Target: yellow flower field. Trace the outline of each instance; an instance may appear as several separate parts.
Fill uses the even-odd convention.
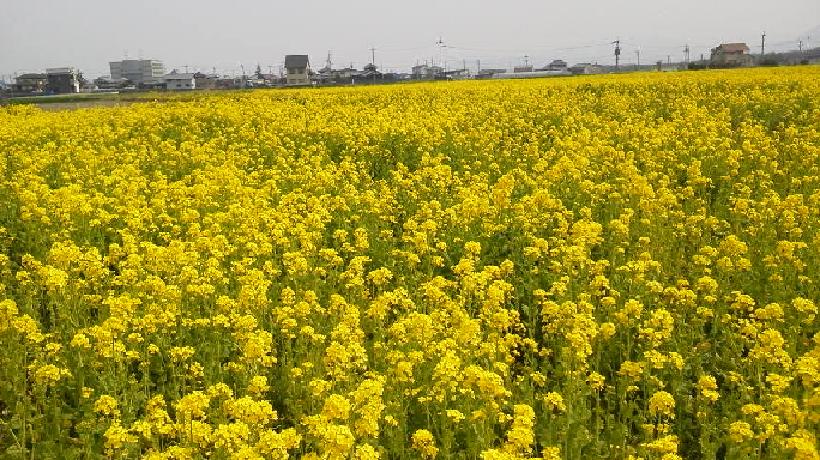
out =
[[[0,110],[0,458],[285,459],[724,459],[819,459],[820,402],[820,67],[584,77],[521,81],[442,83],[361,88],[197,94],[173,101],[54,113],[19,105]]]

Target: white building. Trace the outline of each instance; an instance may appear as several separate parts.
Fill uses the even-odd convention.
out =
[[[123,60],[109,62],[111,77],[112,80],[126,79],[130,81],[137,87],[146,84],[153,84],[161,81],[165,72],[163,62],[155,60]]]
[[[166,84],[167,90],[192,90],[196,88],[196,84],[195,75],[192,73],[176,73],[172,72],[164,76],[163,79]]]

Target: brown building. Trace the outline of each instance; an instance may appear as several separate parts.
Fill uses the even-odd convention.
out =
[[[744,43],[724,43],[711,50],[711,57],[710,62],[713,67],[734,67],[747,66],[752,65],[753,59],[749,52],[749,47]]]

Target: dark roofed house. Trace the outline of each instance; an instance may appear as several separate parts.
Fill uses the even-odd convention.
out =
[[[285,66],[287,74],[287,85],[306,85],[310,84],[309,73],[310,68],[308,55],[285,55]]]
[[[40,93],[45,92],[48,82],[47,74],[31,73],[23,74],[17,77],[15,82],[12,86],[12,90],[16,92],[33,93]]]
[[[711,50],[711,65],[715,67],[735,67],[751,65],[753,59],[749,52],[749,47],[744,43],[724,43]]]
[[[357,73],[355,76],[356,81],[365,83],[370,82],[374,82],[383,78],[383,74],[379,71],[377,69],[375,65],[370,63],[363,67],[362,71]]]
[[[556,59],[551,62],[547,67],[546,65],[546,70],[555,71],[567,71],[568,69],[568,65],[566,61],[560,59]]]
[[[70,93],[79,93],[80,91],[82,77],[79,71],[72,67],[64,67],[60,68],[51,68],[46,70],[46,74],[48,82],[47,87],[48,91],[55,94]]]

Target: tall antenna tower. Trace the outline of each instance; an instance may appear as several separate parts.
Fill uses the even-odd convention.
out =
[[[370,49],[371,53],[371,65],[373,72],[372,79],[375,83],[376,78],[376,74],[375,69],[376,69],[375,62],[375,47],[371,47]]]
[[[764,31],[761,36],[761,57],[764,57],[765,55],[765,39],[766,35],[765,31]]]
[[[616,72],[619,68],[620,54],[621,56],[620,40],[618,39],[611,44],[615,44],[614,54],[615,58],[615,62]]]
[[[687,43],[684,49],[686,67],[688,68],[690,53],[690,48],[688,44]]]
[[[440,64],[446,73],[447,69],[446,56],[444,56],[444,53],[446,46],[443,41],[441,37],[440,36],[436,42],[435,43],[437,47],[438,45],[439,50],[439,54]]]

